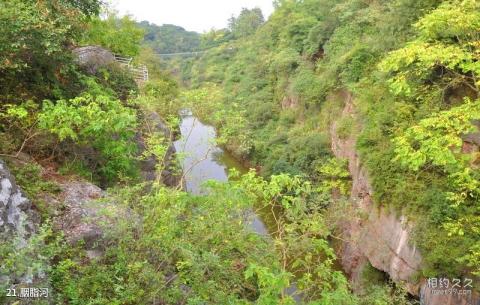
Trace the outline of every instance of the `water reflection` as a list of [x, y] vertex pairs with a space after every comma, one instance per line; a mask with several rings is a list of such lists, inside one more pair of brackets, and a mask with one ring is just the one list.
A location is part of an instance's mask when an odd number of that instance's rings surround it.
[[[241, 173], [245, 173], [248, 170], [221, 148], [215, 145], [216, 134], [215, 130], [212, 126], [206, 125], [200, 121], [188, 111], [182, 111], [181, 115], [182, 119], [180, 129], [182, 137], [174, 143], [177, 153], [182, 154], [182, 165], [185, 177], [185, 185], [188, 192], [199, 195], [204, 194], [206, 190], [201, 186], [208, 180], [215, 180], [223, 182], [228, 181], [228, 168], [234, 168]], [[266, 225], [258, 215], [254, 213], [251, 225], [252, 229], [259, 234], [264, 235], [268, 235], [268, 231]]]

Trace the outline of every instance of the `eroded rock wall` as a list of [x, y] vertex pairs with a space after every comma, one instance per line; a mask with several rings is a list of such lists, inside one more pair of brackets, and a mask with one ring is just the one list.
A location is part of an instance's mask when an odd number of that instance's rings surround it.
[[[417, 275], [421, 269], [422, 257], [413, 240], [411, 234], [414, 224], [410, 223], [405, 216], [395, 214], [382, 207], [375, 205], [372, 198], [373, 190], [369, 182], [367, 171], [361, 162], [355, 147], [356, 143], [356, 134], [352, 133], [346, 138], [340, 138], [337, 131], [338, 120], [332, 124], [330, 131], [332, 150], [335, 156], [347, 160], [349, 169], [352, 179], [351, 201], [355, 211], [354, 215], [348, 215], [340, 225], [346, 238], [341, 250], [341, 262], [344, 269], [349, 275], [354, 287], [360, 282], [362, 269], [368, 262], [377, 269], [386, 272], [394, 282], [404, 282], [409, 293], [420, 298], [421, 305], [480, 305], [480, 296], [472, 290], [470, 294], [459, 295], [455, 294], [440, 294], [428, 287], [426, 279], [418, 279]], [[355, 111], [354, 97], [347, 91], [336, 92], [336, 97], [345, 102], [340, 118], [350, 117], [355, 120], [358, 116]], [[362, 128], [358, 125], [358, 129]]]
[[[331, 127], [331, 134], [332, 150], [335, 156], [347, 160], [352, 179], [351, 200], [354, 206], [356, 213], [341, 224], [344, 234], [348, 237], [342, 248], [342, 264], [346, 271], [354, 282], [358, 282], [363, 268], [368, 261], [374, 267], [387, 273], [395, 281], [401, 281], [405, 283], [409, 292], [418, 296], [419, 286], [413, 278], [420, 269], [421, 257], [419, 252], [411, 241], [411, 226], [403, 216], [399, 217], [380, 207], [375, 206], [372, 199], [373, 190], [369, 183], [367, 171], [362, 165], [355, 148], [356, 140], [355, 132], [343, 139], [338, 136], [336, 120]], [[345, 91], [337, 93], [343, 100], [345, 105], [340, 118], [356, 117], [354, 101], [352, 95]]]

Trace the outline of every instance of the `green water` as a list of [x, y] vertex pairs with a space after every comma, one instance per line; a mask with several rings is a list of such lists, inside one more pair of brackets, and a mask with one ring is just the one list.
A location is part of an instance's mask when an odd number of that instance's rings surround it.
[[[178, 154], [183, 155], [182, 161], [182, 165], [185, 176], [185, 186], [187, 191], [196, 194], [201, 194], [206, 191], [202, 186], [207, 180], [228, 181], [228, 170], [235, 169], [241, 173], [245, 173], [249, 170], [246, 168], [226, 151], [215, 144], [216, 133], [213, 127], [203, 123], [193, 115], [184, 113], [180, 127], [182, 137], [174, 143]], [[256, 233], [263, 235], [268, 235], [269, 229], [273, 229], [273, 218], [268, 219], [268, 213], [261, 213], [256, 211], [252, 211], [252, 220], [250, 226]]]
[[[249, 170], [246, 168], [226, 151], [215, 144], [216, 134], [215, 129], [211, 126], [204, 124], [197, 118], [190, 113], [183, 113], [180, 128], [182, 137], [174, 143], [178, 154], [183, 155], [182, 160], [182, 165], [185, 176], [185, 186], [187, 191], [196, 194], [200, 195], [206, 191], [202, 186], [207, 180], [228, 181], [228, 173], [229, 169], [235, 169], [241, 173], [245, 173]], [[258, 207], [251, 211], [251, 217], [250, 228], [258, 234], [270, 237], [277, 229], [275, 218], [282, 214], [278, 211], [272, 210], [271, 207], [261, 208]], [[295, 294], [297, 289], [294, 282], [287, 290], [288, 294], [293, 295], [297, 302], [300, 302], [300, 296]], [[295, 271], [292, 272], [298, 276]]]

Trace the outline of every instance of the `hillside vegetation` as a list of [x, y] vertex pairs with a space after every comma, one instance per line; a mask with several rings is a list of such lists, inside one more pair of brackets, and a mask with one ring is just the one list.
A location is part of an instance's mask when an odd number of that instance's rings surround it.
[[187, 31], [182, 27], [174, 25], [166, 24], [160, 26], [143, 21], [137, 24], [145, 31], [144, 40], [144, 44], [148, 46], [158, 53], [162, 54], [186, 52], [199, 51], [201, 47], [201, 34], [191, 31]]
[[[377, 205], [405, 215], [416, 224], [415, 241], [423, 256], [423, 267], [418, 277], [476, 278], [480, 275], [480, 232], [478, 144], [465, 147], [466, 137], [476, 138], [480, 116], [480, 2], [473, 0], [400, 0], [378, 1], [354, 0], [278, 0], [273, 14], [266, 21], [259, 9], [245, 9], [229, 21], [229, 28], [198, 35], [170, 25], [158, 26], [109, 13], [101, 18], [102, 0], [13, 0], [0, 2], [0, 158], [5, 161], [39, 217], [39, 229], [25, 240], [22, 233], [0, 225], [0, 289], [38, 285], [50, 288], [50, 298], [38, 300], [38, 304], [218, 304], [403, 305], [419, 303], [407, 293], [402, 283], [394, 283], [373, 267], [363, 270], [360, 289], [354, 289], [338, 266], [334, 243], [343, 241], [335, 224], [352, 215], [349, 194], [351, 187], [346, 161], [332, 156], [330, 128], [335, 121], [340, 138], [357, 138], [356, 148], [368, 172]], [[182, 185], [165, 185], [160, 178], [167, 168], [167, 156], [180, 120], [180, 109], [189, 108], [204, 121], [213, 124], [219, 132], [218, 142], [254, 169], [242, 176], [233, 170], [229, 183], [208, 182], [208, 194], [196, 196], [182, 190]], [[73, 180], [100, 186], [105, 192], [102, 198], [88, 198], [105, 207], [99, 211], [102, 237], [93, 243], [99, 255], [92, 255], [87, 240], [73, 241], [57, 223], [64, 213], [69, 213], [63, 186]], [[149, 66], [150, 81], [137, 84], [127, 69], [115, 63], [91, 68], [81, 66], [73, 49], [96, 44], [118, 55], [135, 57], [133, 62]], [[248, 227], [255, 206], [273, 213], [278, 231], [262, 237]], [[161, 62], [155, 52], [190, 51], [198, 47], [207, 50], [202, 56]], [[156, 178], [148, 182], [141, 177], [142, 163], [154, 158]], [[150, 113], [159, 113], [170, 133], [156, 131], [148, 120]], [[346, 96], [351, 93], [356, 115], [340, 119]], [[30, 302], [0, 295], [0, 303], [21, 304]]]
[[274, 14], [255, 31], [229, 40], [192, 63], [183, 76], [191, 85], [191, 97], [206, 95], [208, 99], [201, 99], [205, 118], [215, 124], [226, 138], [226, 147], [238, 157], [259, 166], [264, 176], [281, 173], [301, 175], [314, 182], [322, 181], [321, 168], [331, 160], [330, 127], [343, 109], [342, 90], [353, 93], [357, 117], [337, 122], [341, 136], [357, 135], [358, 139], [356, 147], [369, 174], [376, 204], [407, 214], [417, 225], [416, 243], [424, 256], [424, 276], [448, 275], [453, 276], [479, 275], [479, 191], [478, 150], [466, 152], [462, 140], [466, 134], [478, 132], [479, 106], [479, 47], [480, 3], [476, 1], [412, 1], [408, 0], [366, 1], [305, 0], [301, 1], [277, 1]]

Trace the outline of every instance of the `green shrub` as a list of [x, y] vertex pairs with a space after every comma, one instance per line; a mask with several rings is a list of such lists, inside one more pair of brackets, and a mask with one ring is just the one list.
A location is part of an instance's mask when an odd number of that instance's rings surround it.
[[80, 160], [69, 160], [67, 159], [61, 166], [58, 170], [59, 174], [64, 175], [77, 175], [87, 180], [88, 181], [94, 182], [96, 177], [92, 171], [85, 162], [83, 162]]
[[122, 105], [120, 101], [102, 96], [94, 98], [88, 95], [69, 100], [61, 100], [54, 103], [46, 101], [38, 117], [40, 128], [56, 136], [61, 141], [71, 140], [81, 146], [90, 146], [95, 150], [99, 152], [99, 156], [85, 156], [91, 158], [94, 163], [89, 165], [109, 181], [124, 176], [134, 175], [136, 169], [135, 158], [136, 146], [133, 140], [137, 123], [137, 119], [135, 111]]
[[140, 43], [143, 38], [144, 30], [138, 26], [129, 16], [119, 17], [110, 11], [105, 19], [95, 16], [94, 18], [89, 19], [86, 29], [82, 34], [82, 45], [100, 45], [108, 49], [117, 54], [125, 56], [134, 56], [138, 54], [140, 49]]
[[296, 76], [293, 81], [292, 88], [296, 95], [298, 95], [306, 105], [318, 105], [324, 100], [326, 93], [323, 89], [322, 82], [315, 73], [311, 69], [307, 68], [302, 68]]
[[15, 177], [16, 181], [29, 198], [33, 198], [37, 195], [42, 192], [53, 192], [59, 189], [57, 187], [54, 182], [46, 181], [41, 178], [41, 172], [42, 168], [40, 165], [33, 163], [28, 163], [26, 164], [17, 164], [11, 167], [12, 169], [12, 173]]
[[338, 121], [337, 122], [337, 134], [339, 138], [344, 140], [350, 137], [354, 131], [354, 126], [355, 122], [353, 118], [350, 116], [346, 117], [344, 117]]
[[[104, 90], [108, 88], [113, 92], [115, 97], [125, 102], [129, 99], [136, 96], [139, 90], [137, 85], [131, 73], [128, 69], [119, 66], [114, 64], [107, 66], [103, 67], [97, 71], [96, 76], [103, 88], [102, 89]], [[90, 91], [87, 92], [91, 93]]]
[[353, 83], [357, 82], [369, 73], [375, 66], [376, 59], [378, 55], [372, 53], [372, 51], [366, 48], [360, 48], [352, 54], [350, 59], [345, 68], [340, 75], [343, 79], [345, 83]]

